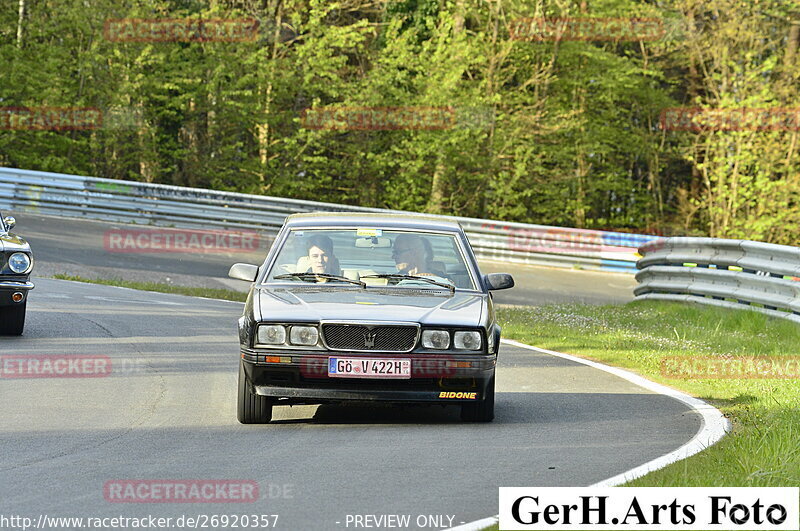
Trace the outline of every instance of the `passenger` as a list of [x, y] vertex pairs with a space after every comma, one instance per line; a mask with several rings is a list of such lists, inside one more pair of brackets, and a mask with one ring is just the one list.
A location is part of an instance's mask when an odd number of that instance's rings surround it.
[[395, 240], [392, 255], [396, 263], [396, 266], [400, 274], [428, 276], [435, 276], [446, 278], [444, 272], [438, 270], [431, 265], [432, 257], [432, 249], [428, 242], [419, 236], [412, 234], [400, 234]]
[[318, 235], [310, 237], [306, 246], [310, 266], [307, 272], [337, 275], [342, 275], [340, 268], [339, 262], [334, 253], [333, 248], [333, 243], [330, 237], [323, 235]]

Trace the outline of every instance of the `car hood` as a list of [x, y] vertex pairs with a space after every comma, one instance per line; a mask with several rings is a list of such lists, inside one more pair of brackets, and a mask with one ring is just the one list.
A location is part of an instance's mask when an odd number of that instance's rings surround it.
[[481, 326], [487, 314], [487, 295], [476, 293], [451, 292], [440, 290], [393, 289], [371, 288], [363, 289], [341, 288], [263, 288], [256, 288], [257, 305], [255, 319], [263, 321], [310, 321], [333, 320], [358, 321], [397, 321], [418, 322], [424, 325], [441, 325], [474, 327]]
[[7, 251], [13, 252], [16, 251], [30, 251], [30, 247], [26, 240], [12, 233], [4, 233], [0, 232], [0, 252]]

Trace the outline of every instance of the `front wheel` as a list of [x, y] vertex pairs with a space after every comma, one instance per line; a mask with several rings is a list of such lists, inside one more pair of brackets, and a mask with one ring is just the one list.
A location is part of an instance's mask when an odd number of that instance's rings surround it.
[[262, 396], [252, 393], [248, 384], [244, 367], [244, 362], [240, 360], [240, 365], [238, 381], [237, 408], [237, 417], [239, 422], [243, 424], [259, 424], [270, 423], [272, 416], [272, 402], [269, 397]]
[[461, 420], [467, 422], [491, 422], [494, 418], [495, 388], [495, 376], [493, 375], [487, 384], [484, 398], [480, 402], [474, 403], [466, 403], [461, 405]]
[[6, 335], [17, 336], [22, 335], [25, 321], [27, 299], [20, 304], [16, 304], [12, 306], [7, 306], [0, 308], [0, 335]]

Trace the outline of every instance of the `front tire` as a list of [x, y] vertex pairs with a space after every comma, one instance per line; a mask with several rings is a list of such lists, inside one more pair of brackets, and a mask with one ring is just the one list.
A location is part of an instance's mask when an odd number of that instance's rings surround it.
[[461, 420], [465, 422], [491, 422], [494, 418], [495, 390], [495, 376], [493, 375], [487, 384], [484, 398], [480, 402], [474, 403], [466, 403], [461, 405]]
[[248, 384], [244, 367], [244, 362], [240, 360], [240, 364], [238, 382], [237, 407], [237, 417], [239, 422], [243, 424], [261, 424], [270, 423], [272, 416], [272, 402], [269, 397], [262, 396], [252, 393]]
[[17, 336], [22, 335], [25, 321], [27, 300], [21, 303], [0, 308], [0, 335], [4, 335]]

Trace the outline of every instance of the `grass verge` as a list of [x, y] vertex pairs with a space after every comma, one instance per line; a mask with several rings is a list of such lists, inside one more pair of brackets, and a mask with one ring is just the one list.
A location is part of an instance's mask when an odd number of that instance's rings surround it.
[[[531, 308], [502, 309], [498, 312], [505, 337], [548, 349], [568, 353], [624, 368], [707, 401], [717, 407], [731, 419], [734, 428], [731, 434], [717, 444], [701, 453], [629, 483], [630, 486], [795, 486], [800, 484], [800, 388], [798, 384], [798, 356], [800, 352], [800, 326], [792, 322], [771, 318], [757, 312], [720, 309], [695, 305], [641, 301], [621, 306], [560, 305]], [[783, 373], [783, 378], [765, 378], [762, 373], [752, 372], [750, 378], [720, 378], [721, 373], [729, 376], [742, 358], [754, 358], [771, 377]]]
[[130, 281], [119, 279], [89, 279], [78, 276], [73, 276], [61, 274], [57, 274], [52, 278], [74, 281], [105, 285], [124, 287], [133, 289], [163, 293], [179, 294], [198, 297], [202, 297], [243, 302], [246, 300], [247, 294], [231, 290], [195, 287], [177, 286], [163, 283]]

